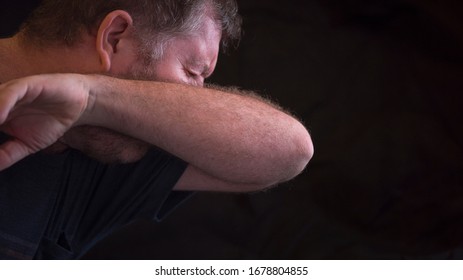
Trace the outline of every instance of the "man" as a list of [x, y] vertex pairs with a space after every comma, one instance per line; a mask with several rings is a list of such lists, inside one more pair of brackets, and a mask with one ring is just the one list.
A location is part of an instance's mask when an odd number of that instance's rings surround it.
[[[303, 125], [273, 105], [250, 94], [204, 86], [204, 80], [214, 71], [220, 44], [226, 46], [238, 38], [239, 26], [236, 3], [230, 0], [166, 0], [162, 1], [44, 0], [16, 36], [0, 41], [0, 130], [5, 133], [0, 150], [0, 247], [0, 256], [4, 258], [78, 258], [96, 242], [114, 230], [140, 217], [159, 219], [188, 194], [180, 191], [221, 191], [238, 192], [257, 191], [290, 179], [303, 170], [313, 153], [311, 139]], [[47, 73], [81, 73], [77, 74], [51, 74]]]

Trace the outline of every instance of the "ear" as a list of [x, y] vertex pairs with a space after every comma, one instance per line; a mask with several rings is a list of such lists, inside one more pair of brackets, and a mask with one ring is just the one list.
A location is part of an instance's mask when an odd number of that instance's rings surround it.
[[104, 72], [108, 72], [111, 68], [114, 55], [118, 53], [121, 41], [125, 39], [129, 39], [133, 24], [132, 17], [127, 12], [120, 10], [115, 10], [110, 13], [104, 18], [99, 27], [96, 38], [96, 49], [99, 56], [102, 69]]

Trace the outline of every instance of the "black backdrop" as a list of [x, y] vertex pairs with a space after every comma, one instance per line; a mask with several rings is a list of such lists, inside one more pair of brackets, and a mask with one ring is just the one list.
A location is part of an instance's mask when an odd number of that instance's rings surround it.
[[[328, 259], [433, 259], [463, 258], [462, 242], [463, 230], [463, 142], [462, 115], [463, 33], [462, 4], [455, 0], [343, 0], [240, 0], [245, 32], [240, 48], [231, 54], [221, 56], [213, 82], [255, 90], [278, 102], [303, 120], [311, 132], [316, 152], [306, 171], [296, 179], [266, 192], [248, 195], [200, 193], [184, 204], [161, 224], [140, 221], [121, 230], [99, 244], [84, 257], [91, 259]], [[5, 34], [11, 33], [27, 12], [26, 0], [10, 1], [2, 0], [0, 31]], [[12, 12], [13, 5], [20, 8]]]

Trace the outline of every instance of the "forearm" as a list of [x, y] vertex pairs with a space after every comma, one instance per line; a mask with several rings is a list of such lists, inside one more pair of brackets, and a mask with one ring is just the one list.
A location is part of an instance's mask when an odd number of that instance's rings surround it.
[[302, 170], [312, 155], [312, 145], [306, 129], [295, 119], [271, 106], [252, 97], [228, 93], [214, 89], [210, 89], [174, 84], [122, 80], [99, 76], [84, 76], [90, 88], [90, 100], [88, 108], [78, 123], [106, 127], [150, 143], [179, 157], [210, 175], [220, 179], [232, 182], [270, 185], [286, 180], [294, 176]]

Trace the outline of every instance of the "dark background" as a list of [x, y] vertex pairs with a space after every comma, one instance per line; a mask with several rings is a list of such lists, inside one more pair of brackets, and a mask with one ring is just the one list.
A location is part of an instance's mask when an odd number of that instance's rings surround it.
[[[184, 204], [161, 224], [140, 221], [116, 233], [95, 247], [85, 258], [126, 259], [463, 259], [463, 135], [461, 110], [463, 89], [463, 5], [458, 0], [285, 0], [240, 0], [239, 4], [244, 18], [244, 36], [239, 49], [231, 54], [221, 56], [217, 70], [211, 80], [222, 85], [235, 85], [256, 91], [276, 101], [302, 119], [311, 133], [315, 147], [315, 155], [305, 172], [296, 179], [269, 191], [248, 195], [200, 193]], [[28, 5], [18, 2], [32, 4], [39, 1], [2, 1], [0, 31], [4, 34], [11, 33], [27, 12]]]

